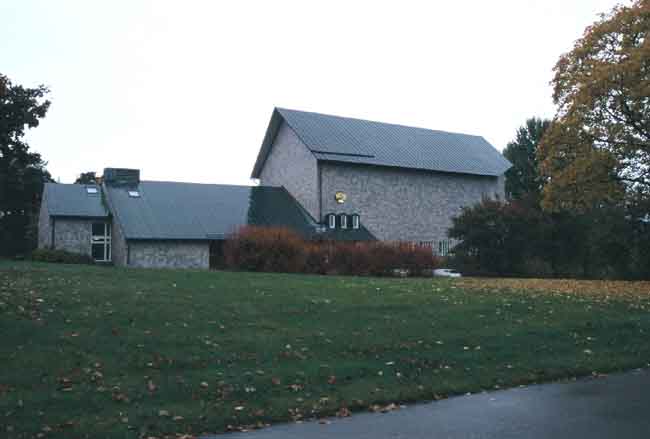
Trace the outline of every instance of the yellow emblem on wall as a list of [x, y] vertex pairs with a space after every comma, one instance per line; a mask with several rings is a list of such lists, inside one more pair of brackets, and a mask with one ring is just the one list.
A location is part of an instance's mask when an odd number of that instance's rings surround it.
[[347, 196], [344, 192], [339, 191], [335, 193], [335, 199], [338, 204], [342, 204], [346, 202]]

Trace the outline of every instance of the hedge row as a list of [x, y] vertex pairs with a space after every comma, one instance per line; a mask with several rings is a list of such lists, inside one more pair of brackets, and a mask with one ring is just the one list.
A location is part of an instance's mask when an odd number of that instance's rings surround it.
[[94, 264], [94, 260], [90, 256], [63, 250], [41, 248], [33, 251], [30, 258], [35, 261], [58, 263], [75, 264]]
[[225, 241], [224, 248], [225, 268], [234, 270], [276, 272], [359, 275], [385, 276], [393, 274], [396, 270], [409, 275], [421, 275], [437, 266], [438, 262], [432, 253], [431, 249], [404, 243], [368, 242], [355, 243], [306, 241], [290, 229], [253, 227], [249, 226], [241, 229]]

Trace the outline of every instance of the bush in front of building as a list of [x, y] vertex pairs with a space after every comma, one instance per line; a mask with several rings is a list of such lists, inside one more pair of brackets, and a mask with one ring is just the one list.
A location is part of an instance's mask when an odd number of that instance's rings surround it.
[[307, 248], [301, 237], [291, 230], [284, 228], [269, 228], [250, 226], [241, 228], [226, 240], [224, 248], [225, 267], [236, 270], [273, 272], [287, 272], [292, 273], [304, 271]]
[[350, 243], [338, 242], [320, 245], [327, 250], [327, 261], [326, 272], [333, 274], [379, 276], [395, 275], [402, 275], [417, 276], [425, 274], [425, 270], [430, 270], [438, 265], [438, 260], [434, 257], [430, 248], [404, 243], [383, 242], [378, 241], [374, 242]]
[[34, 261], [71, 264], [94, 264], [94, 260], [88, 255], [81, 254], [58, 249], [48, 249], [42, 248], [34, 250], [31, 254], [31, 259]]
[[438, 265], [438, 260], [432, 253], [432, 249], [407, 243], [369, 242], [306, 241], [291, 230], [280, 228], [244, 227], [227, 239], [224, 248], [225, 265], [228, 269], [251, 271], [376, 276], [385, 276], [395, 274], [417, 276], [424, 274]]

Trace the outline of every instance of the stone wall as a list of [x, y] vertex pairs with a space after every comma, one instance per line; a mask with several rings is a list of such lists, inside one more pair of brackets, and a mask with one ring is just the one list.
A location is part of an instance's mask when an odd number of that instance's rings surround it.
[[295, 133], [286, 123], [283, 121], [260, 175], [260, 184], [266, 186], [284, 186], [293, 197], [315, 218], [319, 217], [317, 160]]
[[113, 217], [111, 227], [111, 259], [113, 264], [117, 266], [127, 266], [127, 261], [128, 249], [126, 240], [121, 229], [119, 218], [109, 196], [107, 195], [106, 182], [102, 182], [102, 189], [104, 196], [103, 198], [109, 211], [112, 213]]
[[54, 248], [87, 255], [91, 255], [91, 237], [93, 220], [83, 219], [72, 219], [57, 217], [53, 219], [54, 235], [54, 242], [52, 246]]
[[209, 268], [209, 242], [161, 241], [139, 241], [127, 240], [129, 255], [128, 266], [147, 268], [194, 268], [205, 269]]
[[112, 261], [114, 265], [119, 266], [123, 266], [127, 265], [127, 244], [124, 237], [120, 226], [117, 220], [113, 220], [111, 227], [111, 251]]
[[38, 248], [47, 248], [51, 247], [52, 242], [51, 241], [52, 236], [51, 231], [51, 219], [47, 207], [47, 202], [46, 197], [47, 191], [43, 190], [43, 196], [41, 202], [39, 214], [38, 229]]
[[[450, 174], [383, 167], [320, 162], [321, 174], [323, 215], [330, 213], [356, 213], [360, 214], [362, 224], [380, 240], [392, 240], [422, 242], [435, 242], [447, 239], [446, 233], [451, 224], [451, 218], [461, 213], [461, 208], [479, 202], [483, 196], [494, 197], [496, 193], [502, 200], [504, 191], [503, 178]], [[336, 204], [334, 197], [337, 190], [347, 193], [347, 201], [343, 204]]]

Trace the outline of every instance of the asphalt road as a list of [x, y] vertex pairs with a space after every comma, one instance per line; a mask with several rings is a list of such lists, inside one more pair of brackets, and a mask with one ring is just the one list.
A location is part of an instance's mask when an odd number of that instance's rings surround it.
[[387, 413], [363, 413], [340, 419], [330, 419], [331, 423], [306, 422], [301, 424], [286, 424], [255, 431], [227, 435], [233, 439], [313, 439], [336, 438], [373, 439], [452, 439], [459, 438], [468, 439], [551, 438], [556, 439], [637, 438], [650, 439], [650, 371], [644, 370], [594, 379], [586, 379], [567, 383], [547, 384], [452, 398], [436, 402], [415, 405]]

